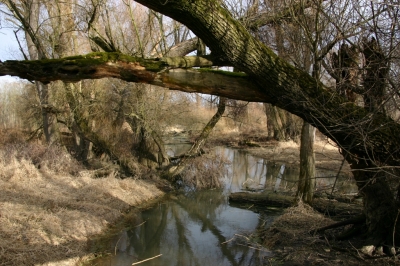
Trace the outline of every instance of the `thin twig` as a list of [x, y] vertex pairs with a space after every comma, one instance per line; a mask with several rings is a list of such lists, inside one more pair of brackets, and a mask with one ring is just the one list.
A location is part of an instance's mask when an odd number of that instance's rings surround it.
[[[395, 221], [393, 231], [393, 248], [395, 248], [395, 234], [397, 222], [399, 216], [400, 210], [399, 208], [398, 211]], [[397, 253], [392, 254], [395, 256], [396, 254]]]
[[355, 248], [353, 244], [349, 241], [348, 241], [351, 246], [355, 249], [360, 259], [362, 259], [364, 262], [365, 260], [362, 256], [357, 248]]
[[336, 184], [339, 177], [339, 175], [342, 169], [346, 159], [346, 155], [343, 159], [340, 167], [335, 178], [334, 184], [333, 184], [331, 192], [331, 195], [332, 197]]
[[262, 228], [267, 222], [268, 221], [259, 217], [259, 220], [262, 220], [263, 222], [261, 226]]
[[233, 236], [232, 238], [226, 241], [221, 243], [221, 245], [229, 242], [233, 240], [234, 238]]
[[153, 259], [159, 257], [163, 255], [161, 254], [158, 255], [147, 259], [137, 262], [136, 262], [131, 265], [137, 265], [142, 263]]
[[117, 253], [117, 247], [119, 242], [124, 235], [125, 234], [121, 234], [121, 235], [117, 242], [115, 246], [115, 257]]
[[325, 235], [324, 236], [325, 240], [329, 247], [330, 248], [332, 248], [329, 242], [329, 241]]
[[237, 234], [234, 235], [238, 236], [243, 237], [247, 239], [249, 242], [249, 238], [243, 235]]
[[133, 227], [138, 227], [144, 224], [145, 223], [147, 222], [145, 221], [140, 224]]
[[266, 252], [271, 252], [265, 249], [256, 248], [248, 245], [238, 244], [236, 245], [238, 245], [250, 248], [261, 251]]

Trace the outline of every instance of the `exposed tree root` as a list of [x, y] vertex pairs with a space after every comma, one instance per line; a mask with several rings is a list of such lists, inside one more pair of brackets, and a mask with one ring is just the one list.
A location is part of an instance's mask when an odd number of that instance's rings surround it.
[[365, 223], [366, 218], [365, 214], [361, 214], [352, 218], [329, 225], [324, 227], [319, 228], [313, 231], [313, 233], [322, 233], [327, 230], [344, 226], [351, 224], [354, 224], [352, 225], [358, 224]]

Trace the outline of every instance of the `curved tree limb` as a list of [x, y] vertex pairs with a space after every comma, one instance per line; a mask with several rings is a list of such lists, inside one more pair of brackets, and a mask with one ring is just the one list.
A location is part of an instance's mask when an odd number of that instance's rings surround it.
[[222, 55], [236, 68], [248, 74], [253, 81], [263, 93], [270, 103], [294, 113], [317, 128], [323, 133], [335, 141], [342, 149], [346, 150], [356, 158], [366, 160], [373, 166], [382, 165], [400, 165], [400, 155], [400, 126], [395, 121], [381, 113], [369, 113], [349, 102], [325, 87], [305, 72], [294, 67], [277, 56], [273, 51], [257, 40], [249, 33], [241, 23], [231, 17], [230, 13], [217, 1], [197, 0], [193, 1], [175, 0], [169, 0], [164, 4], [157, 0], [135, 0], [150, 8], [173, 18], [189, 27], [198, 37], [202, 39], [211, 50], [213, 54]]

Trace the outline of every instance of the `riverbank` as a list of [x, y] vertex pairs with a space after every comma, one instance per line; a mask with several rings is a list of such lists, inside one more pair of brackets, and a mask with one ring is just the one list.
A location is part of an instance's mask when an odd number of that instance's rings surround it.
[[45, 148], [41, 145], [32, 143], [3, 145], [0, 150], [0, 233], [1, 237], [0, 246], [0, 265], [75, 265], [91, 254], [88, 250], [88, 244], [91, 240], [102, 234], [124, 217], [126, 212], [145, 203], [161, 197], [165, 194], [158, 189], [153, 182], [128, 178], [123, 180], [115, 177], [114, 173], [102, 178], [95, 178], [93, 171], [86, 170], [75, 161], [63, 149], [56, 147]]
[[[279, 141], [269, 139], [258, 134], [246, 134], [234, 132], [224, 132], [224, 134], [220, 134], [216, 133], [211, 136], [209, 142], [209, 146], [224, 145], [242, 150], [254, 156], [278, 163], [284, 163], [289, 166], [299, 166], [300, 162], [300, 144], [292, 140], [279, 142]], [[336, 171], [340, 169], [341, 173], [350, 174], [350, 166], [344, 159], [335, 143], [319, 133], [317, 133], [314, 145], [314, 149], [316, 168]]]
[[[273, 252], [272, 256], [264, 258], [266, 265], [369, 265], [400, 265], [398, 256], [387, 256], [383, 247], [374, 248], [373, 244], [361, 235], [343, 240], [338, 240], [334, 238], [350, 228], [351, 225], [330, 229], [321, 234], [314, 233], [316, 229], [331, 225], [348, 218], [354, 217], [362, 212], [362, 205], [359, 198], [355, 201], [353, 197], [348, 198], [338, 194], [328, 201], [324, 193], [322, 199], [315, 199], [315, 209], [300, 202], [295, 204], [293, 195], [263, 192], [265, 193], [246, 193], [232, 194], [236, 201], [267, 205], [266, 201], [271, 201], [268, 195], [273, 196], [272, 200], [280, 206], [286, 207], [283, 213], [267, 228], [254, 233], [264, 247]], [[288, 166], [299, 167], [300, 145], [294, 141], [278, 142], [254, 135], [238, 134], [232, 134], [223, 140], [216, 137], [212, 138], [213, 145], [222, 144], [245, 151], [250, 154], [278, 164], [284, 163]], [[333, 142], [320, 135], [316, 140], [314, 148], [316, 160], [316, 168], [329, 170], [349, 176], [348, 182], [354, 183], [349, 164], [343, 160], [343, 157]], [[341, 214], [337, 216], [330, 216], [339, 210]], [[347, 199], [340, 203], [336, 198]], [[327, 209], [333, 207], [334, 211]], [[342, 215], [344, 209], [346, 214]], [[329, 202], [329, 206], [325, 203]]]
[[[282, 265], [286, 266], [303, 265], [349, 265], [353, 266], [364, 265], [400, 265], [398, 256], [388, 256], [384, 247], [373, 247], [373, 240], [366, 239], [361, 235], [347, 239], [342, 240], [334, 239], [334, 236], [343, 233], [343, 227], [330, 229], [323, 234], [315, 233], [316, 229], [331, 225], [337, 222], [330, 217], [322, 214], [316, 211], [311, 207], [300, 202], [298, 205], [285, 209], [282, 215], [273, 222], [270, 227], [257, 233], [264, 247], [272, 251], [274, 255], [266, 259], [266, 265]], [[347, 225], [346, 229], [350, 229]]]

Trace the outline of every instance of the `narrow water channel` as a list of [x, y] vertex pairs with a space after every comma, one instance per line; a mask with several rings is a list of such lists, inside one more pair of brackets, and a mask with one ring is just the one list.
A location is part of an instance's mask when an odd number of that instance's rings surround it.
[[[131, 265], [137, 262], [153, 258], [139, 265], [265, 265], [266, 259], [272, 255], [268, 250], [248, 245], [251, 234], [256, 230], [268, 227], [275, 218], [280, 214], [279, 210], [264, 208], [261, 212], [253, 206], [233, 206], [229, 204], [228, 197], [229, 193], [245, 190], [273, 189], [282, 166], [282, 165], [267, 161], [236, 150], [222, 147], [216, 147], [215, 152], [230, 162], [227, 166], [223, 180], [224, 188], [217, 190], [187, 191], [178, 195], [170, 195], [168, 199], [154, 207], [141, 213], [138, 221], [131, 229], [122, 231], [110, 244], [116, 255], [105, 259], [95, 265]], [[295, 186], [299, 171], [290, 167], [284, 167], [280, 189], [288, 189]], [[318, 179], [318, 186], [332, 185], [335, 173], [319, 171], [318, 174], [326, 177]], [[178, 155], [190, 146], [184, 143], [177, 145], [166, 146], [171, 156]]]
[[151, 209], [142, 212], [138, 226], [123, 232], [116, 238], [113, 244], [117, 251], [117, 255], [106, 259], [102, 265], [131, 265], [136, 262], [162, 255], [139, 265], [262, 265], [265, 258], [272, 254], [267, 250], [251, 248], [247, 245], [249, 234], [258, 228], [266, 228], [279, 213], [273, 211], [260, 214], [247, 209], [229, 206], [226, 196], [218, 189], [198, 192], [191, 192], [177, 196], [171, 196], [169, 200], [163, 202]]

